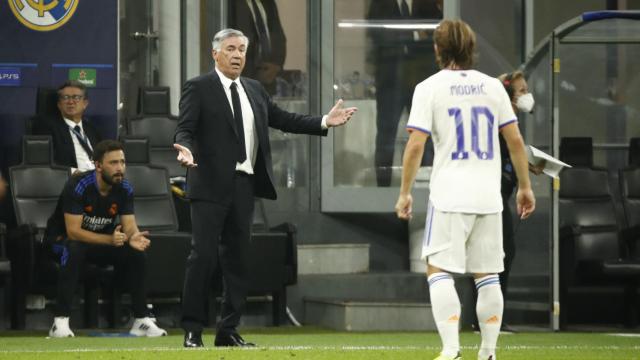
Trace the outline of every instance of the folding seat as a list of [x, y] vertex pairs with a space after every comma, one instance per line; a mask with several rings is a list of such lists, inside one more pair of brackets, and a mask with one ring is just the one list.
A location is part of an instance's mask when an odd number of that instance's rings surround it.
[[170, 178], [178, 178], [186, 176], [186, 170], [182, 167], [176, 159], [177, 153], [173, 147], [175, 130], [178, 122], [178, 118], [170, 113], [170, 93], [168, 87], [144, 87], [140, 89], [138, 108], [138, 115], [128, 120], [127, 127], [127, 134], [134, 136], [145, 136], [149, 138], [150, 154], [150, 163], [164, 166], [168, 169]]
[[583, 300], [577, 294], [588, 294], [592, 291], [603, 291], [614, 293], [622, 287], [625, 292], [625, 325], [632, 325], [636, 315], [634, 295], [636, 290], [634, 285], [640, 275], [640, 262], [628, 258], [625, 240], [620, 231], [620, 221], [617, 217], [613, 198], [610, 189], [607, 170], [586, 167], [577, 167], [564, 170], [561, 174], [561, 187], [559, 196], [560, 216], [560, 250], [561, 327], [566, 327], [572, 303]]
[[562, 137], [560, 145], [560, 159], [574, 167], [593, 167], [593, 145], [592, 138], [588, 137]]
[[[58, 264], [47, 245], [42, 242], [48, 219], [53, 213], [65, 184], [70, 175], [70, 168], [52, 164], [52, 142], [50, 136], [24, 136], [23, 141], [23, 164], [9, 168], [9, 175], [12, 185], [11, 189], [18, 229], [10, 238], [12, 276], [15, 292], [14, 328], [25, 328], [25, 316], [26, 294], [39, 295], [55, 299], [56, 293]], [[100, 278], [113, 276], [113, 267], [106, 268], [91, 266], [86, 267], [83, 278], [85, 294], [84, 321], [85, 327], [95, 327], [98, 323], [98, 300], [97, 285]]]
[[11, 313], [13, 309], [13, 294], [11, 278], [11, 264], [8, 258], [6, 248], [6, 227], [4, 223], [0, 223], [0, 286], [4, 288], [4, 292], [5, 296], [4, 300], [5, 308], [1, 310], [3, 317]]

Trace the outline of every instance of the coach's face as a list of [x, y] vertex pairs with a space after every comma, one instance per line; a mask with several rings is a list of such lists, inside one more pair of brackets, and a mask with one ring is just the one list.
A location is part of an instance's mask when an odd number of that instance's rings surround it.
[[125, 161], [124, 152], [121, 150], [106, 152], [102, 160], [96, 162], [96, 170], [107, 184], [114, 186], [113, 185], [122, 183], [124, 176], [126, 166]]
[[227, 77], [233, 80], [239, 77], [245, 65], [247, 47], [246, 38], [238, 36], [232, 36], [222, 41], [219, 50], [212, 50], [212, 56], [216, 63], [216, 67]]

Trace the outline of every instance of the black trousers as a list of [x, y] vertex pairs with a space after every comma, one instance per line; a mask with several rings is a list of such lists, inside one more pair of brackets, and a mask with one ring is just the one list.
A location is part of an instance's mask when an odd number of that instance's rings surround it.
[[404, 109], [410, 110], [413, 87], [406, 83], [405, 69], [400, 66], [385, 66], [384, 71], [377, 74], [376, 79], [377, 88], [376, 93], [376, 121], [377, 131], [376, 136], [375, 161], [377, 184], [380, 187], [386, 187], [390, 186], [392, 173], [391, 167], [393, 164], [394, 153], [396, 145], [397, 132], [400, 118]]
[[192, 231], [192, 249], [187, 261], [182, 302], [182, 326], [185, 331], [201, 332], [207, 319], [208, 296], [210, 292], [212, 275], [219, 263], [222, 274], [224, 290], [220, 321], [217, 326], [217, 333], [235, 333], [245, 306], [249, 286], [248, 271], [248, 251], [254, 204], [254, 176], [236, 171], [232, 203], [222, 204], [200, 200], [192, 200], [191, 207]]
[[57, 301], [57, 307], [56, 316], [70, 316], [71, 306], [78, 282], [86, 263], [105, 265], [111, 264], [115, 266], [116, 279], [123, 282], [131, 295], [133, 311], [135, 318], [141, 318], [147, 316], [145, 279], [146, 259], [145, 253], [131, 248], [128, 244], [118, 247], [90, 244], [78, 241], [66, 240], [65, 249], [61, 254], [61, 263], [58, 280]]
[[509, 276], [516, 253], [516, 247], [514, 230], [513, 225], [513, 216], [509, 204], [511, 197], [510, 195], [508, 196], [503, 196], [502, 226], [503, 234], [503, 249], [505, 253], [504, 262], [504, 271], [499, 275], [502, 293], [506, 298]]

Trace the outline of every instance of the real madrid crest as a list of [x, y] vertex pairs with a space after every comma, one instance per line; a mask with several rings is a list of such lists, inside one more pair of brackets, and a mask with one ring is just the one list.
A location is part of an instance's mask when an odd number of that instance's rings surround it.
[[41, 31], [49, 31], [57, 29], [66, 23], [73, 15], [80, 0], [8, 0], [10, 8], [17, 19], [24, 25], [32, 30]]

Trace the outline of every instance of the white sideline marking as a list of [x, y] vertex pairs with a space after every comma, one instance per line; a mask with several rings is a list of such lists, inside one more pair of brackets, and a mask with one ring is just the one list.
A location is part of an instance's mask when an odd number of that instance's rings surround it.
[[[270, 346], [268, 347], [240, 348], [233, 348], [229, 347], [223, 348], [208, 347], [192, 349], [187, 349], [180, 347], [152, 347], [130, 348], [105, 348], [50, 350], [0, 350], [0, 354], [25, 353], [80, 353], [111, 352], [115, 353], [122, 352], [153, 351], [167, 352], [190, 351], [207, 351], [211, 350], [222, 351], [262, 351], [266, 350], [279, 351], [289, 351], [294, 350], [303, 351], [318, 350], [363, 351], [381, 350], [388, 351], [421, 350], [439, 350], [441, 346]], [[570, 346], [556, 345], [551, 346], [531, 345], [511, 345], [498, 347], [501, 349], [510, 350], [630, 350], [640, 350], [640, 345], [626, 347], [622, 346], [582, 346], [574, 345]], [[478, 349], [477, 345], [473, 346], [461, 346], [462, 349]]]
[[640, 333], [615, 333], [613, 334], [607, 334], [611, 336], [626, 337], [640, 337]]

